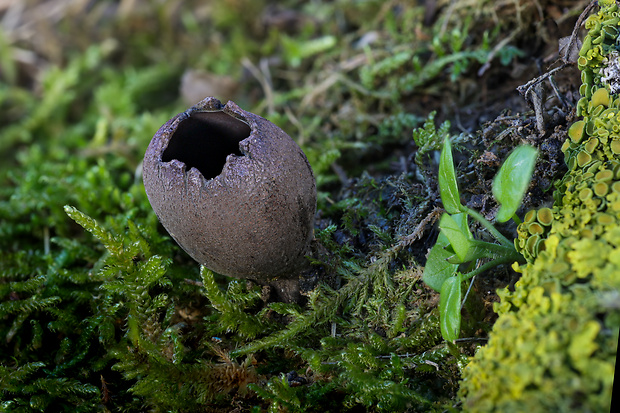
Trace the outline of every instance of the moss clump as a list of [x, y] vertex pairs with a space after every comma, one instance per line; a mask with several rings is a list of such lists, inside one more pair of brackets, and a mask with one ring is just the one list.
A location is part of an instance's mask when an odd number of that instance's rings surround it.
[[[586, 26], [589, 30], [580, 53], [579, 65], [584, 82], [581, 88], [583, 96], [578, 105], [578, 111], [585, 119], [577, 122], [563, 147], [569, 171], [558, 184], [551, 218], [547, 209], [543, 214], [528, 214], [529, 219], [520, 225], [517, 243], [529, 262], [519, 269], [523, 274], [512, 292], [507, 288], [499, 292], [501, 299], [494, 307], [499, 317], [492, 331], [488, 345], [480, 350], [465, 370], [460, 393], [466, 409], [473, 411], [609, 411], [610, 407], [620, 322], [618, 303], [620, 296], [620, 213], [620, 162], [615, 145], [619, 138], [620, 100], [617, 91], [610, 86], [620, 74], [610, 75], [610, 69], [617, 59], [618, 7], [614, 1], [599, 1], [602, 10], [588, 18]], [[531, 228], [544, 228], [538, 222], [551, 224], [540, 233]]]

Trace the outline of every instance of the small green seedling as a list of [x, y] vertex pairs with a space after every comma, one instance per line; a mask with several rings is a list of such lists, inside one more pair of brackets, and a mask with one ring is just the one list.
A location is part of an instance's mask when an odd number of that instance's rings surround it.
[[[461, 319], [462, 283], [490, 268], [508, 262], [525, 263], [524, 257], [515, 250], [514, 243], [505, 237], [487, 220], [479, 213], [461, 204], [450, 142], [446, 137], [441, 154], [438, 179], [441, 199], [446, 211], [440, 219], [440, 233], [437, 241], [429, 253], [423, 275], [423, 281], [432, 288], [440, 293], [440, 322], [442, 335], [446, 341], [453, 341], [459, 337]], [[505, 222], [512, 218], [517, 223], [521, 222], [516, 213], [531, 179], [538, 151], [531, 146], [521, 145], [514, 150], [501, 167], [493, 182], [492, 194], [501, 205], [496, 218], [498, 222]], [[468, 224], [468, 216], [479, 222], [499, 243], [492, 243], [474, 239]], [[468, 262], [466, 273], [461, 273], [458, 267]], [[490, 260], [478, 266], [478, 263], [482, 259]]]

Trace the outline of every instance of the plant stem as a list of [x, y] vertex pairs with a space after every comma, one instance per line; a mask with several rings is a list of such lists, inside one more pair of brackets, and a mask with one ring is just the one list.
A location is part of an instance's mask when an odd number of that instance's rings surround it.
[[476, 259], [484, 257], [493, 259], [504, 258], [508, 260], [519, 261], [523, 261], [523, 256], [515, 250], [514, 244], [506, 245], [500, 245], [488, 242], [475, 240], [471, 242], [476, 246], [480, 248], [477, 256], [472, 257], [472, 259]]
[[513, 221], [518, 225], [520, 225], [522, 222], [519, 217], [518, 217], [516, 213], [512, 216]]
[[504, 236], [487, 220], [480, 214], [474, 210], [466, 207], [466, 213], [479, 222], [486, 229], [490, 232], [492, 236], [504, 246], [508, 246], [514, 249], [514, 244]]
[[468, 280], [481, 273], [489, 269], [502, 264], [514, 261], [511, 257], [502, 257], [488, 262], [475, 269], [468, 273], [462, 274], [462, 280], [464, 281]]

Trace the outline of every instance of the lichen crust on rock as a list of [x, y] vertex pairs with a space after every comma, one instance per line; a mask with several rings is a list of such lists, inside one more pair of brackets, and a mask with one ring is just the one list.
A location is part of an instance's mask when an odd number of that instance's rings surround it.
[[578, 65], [582, 75], [581, 98], [577, 106], [577, 115], [584, 117], [572, 125], [562, 149], [569, 171], [557, 185], [553, 207], [529, 212], [519, 227], [516, 245], [529, 262], [516, 270], [523, 273], [512, 292], [507, 288], [499, 291], [501, 302], [494, 304], [499, 316], [490, 335], [488, 344], [480, 349], [464, 371], [460, 392], [466, 411], [610, 411], [620, 320], [620, 60], [619, 9], [614, 0], [599, 0], [600, 11], [586, 19], [585, 26], [588, 31], [579, 54]]

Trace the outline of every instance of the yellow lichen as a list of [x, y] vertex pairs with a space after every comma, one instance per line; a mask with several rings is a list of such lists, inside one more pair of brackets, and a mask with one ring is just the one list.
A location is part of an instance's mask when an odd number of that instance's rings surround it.
[[549, 208], [541, 208], [541, 209], [537, 211], [537, 215], [538, 223], [539, 221], [542, 225], [547, 226], [551, 225], [551, 224], [553, 220], [553, 211]]
[[604, 88], [598, 88], [592, 95], [589, 105], [591, 107], [596, 107], [600, 105], [607, 107], [609, 107], [610, 103], [610, 96], [608, 91]]
[[584, 121], [578, 121], [574, 123], [573, 124], [569, 129], [568, 134], [571, 139], [574, 143], [579, 143], [581, 140], [583, 136], [585, 125]]

